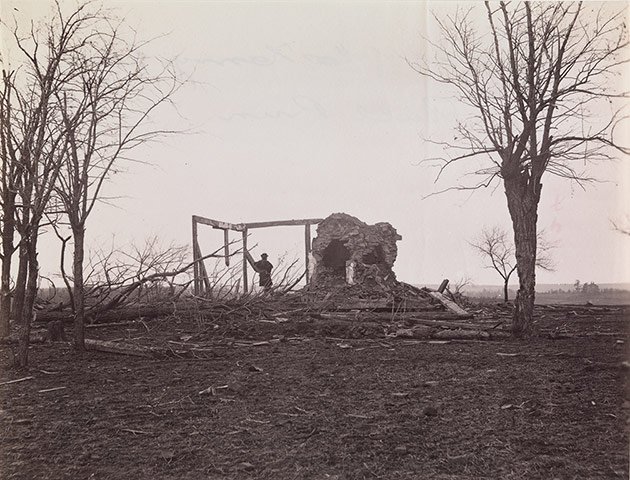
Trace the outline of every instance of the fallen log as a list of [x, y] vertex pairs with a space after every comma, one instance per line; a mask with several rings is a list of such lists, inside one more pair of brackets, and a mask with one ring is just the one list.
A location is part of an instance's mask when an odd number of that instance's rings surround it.
[[443, 340], [460, 340], [483, 339], [489, 339], [490, 335], [488, 332], [480, 330], [462, 329], [456, 329], [454, 330], [442, 330], [437, 332], [432, 335], [432, 338]]
[[[476, 324], [471, 324], [448, 321], [419, 318], [415, 316], [405, 317], [404, 321], [416, 324], [449, 329], [459, 329], [478, 330], [491, 329], [491, 326], [486, 327]], [[383, 317], [374, 320], [378, 320], [391, 322], [391, 320]], [[393, 320], [400, 320], [398, 317]]]
[[[45, 342], [48, 340], [46, 332], [31, 332], [29, 343], [34, 344], [40, 344]], [[17, 334], [12, 334], [9, 336], [0, 338], [0, 345], [13, 345], [19, 343], [19, 338]]]
[[312, 317], [330, 319], [336, 319], [360, 322], [371, 321], [376, 321], [384, 323], [406, 322], [419, 323], [423, 321], [442, 321], [446, 325], [450, 324], [449, 320], [462, 320], [462, 317], [449, 312], [402, 312], [386, 314], [383, 312], [365, 312], [361, 311], [351, 312], [328, 312], [321, 311], [308, 314]]
[[[447, 321], [413, 318], [407, 318], [404, 322], [411, 322], [417, 326], [402, 327], [393, 335], [396, 336], [410, 338], [440, 338], [457, 339], [476, 338], [474, 339], [504, 336], [501, 331], [496, 330], [496, 322], [485, 325]], [[324, 325], [332, 327], [351, 326], [355, 327], [378, 328], [394, 323], [390, 317], [367, 317], [365, 320], [360, 317], [346, 318], [333, 313], [327, 314], [322, 313], [313, 315], [311, 317], [325, 319]], [[440, 333], [442, 332], [464, 332], [462, 333], [454, 333], [452, 338], [448, 337], [449, 333]]]
[[85, 348], [89, 350], [126, 355], [143, 357], [147, 358], [151, 358], [163, 356], [180, 356], [185, 355], [189, 352], [183, 351], [178, 351], [167, 348], [152, 347], [129, 344], [130, 343], [115, 342], [91, 339], [85, 339]]
[[433, 328], [426, 326], [419, 327], [404, 329], [400, 329], [391, 336], [398, 338], [407, 338], [428, 339], [433, 337], [437, 330]]
[[[153, 306], [130, 308], [100, 312], [87, 312], [86, 318], [90, 324], [123, 322], [143, 318], [156, 318], [160, 316], [167, 316], [181, 310], [181, 308], [175, 308], [172, 304], [159, 307]], [[70, 311], [38, 311], [36, 320], [44, 322], [58, 321], [59, 320], [66, 322], [73, 322], [74, 316]]]
[[[165, 317], [176, 314], [193, 314], [201, 312], [231, 313], [236, 312], [241, 308], [245, 308], [247, 304], [231, 306], [221, 303], [214, 303], [208, 300], [207, 304], [195, 304], [191, 303], [175, 305], [171, 303], [156, 306], [154, 305], [138, 305], [125, 308], [121, 308], [98, 312], [88, 311], [86, 314], [87, 325], [96, 325], [104, 323], [114, 323], [131, 321], [145, 319], [152, 319], [160, 317]], [[46, 323], [52, 321], [61, 320], [65, 322], [72, 322], [74, 318], [73, 314], [69, 311], [37, 311], [37, 320]], [[261, 305], [266, 309], [273, 309], [266, 303]]]
[[410, 328], [401, 328], [389, 336], [396, 338], [402, 338], [446, 340], [485, 340], [501, 338], [506, 338], [510, 336], [509, 332], [499, 331], [494, 330], [488, 331], [473, 328], [461, 329], [463, 328], [453, 329], [441, 329], [437, 327], [424, 326], [423, 325]]
[[119, 322], [107, 323], [100, 323], [85, 325], [85, 329], [89, 329], [106, 328], [126, 326], [139, 326], [143, 324], [139, 321], [132, 320], [134, 321]]

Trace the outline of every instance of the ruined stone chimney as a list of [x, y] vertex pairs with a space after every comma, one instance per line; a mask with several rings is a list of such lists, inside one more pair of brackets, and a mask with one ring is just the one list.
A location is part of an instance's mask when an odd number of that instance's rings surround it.
[[385, 222], [369, 225], [355, 217], [342, 213], [336, 213], [323, 220], [317, 227], [317, 235], [312, 244], [312, 266], [311, 285], [315, 288], [358, 284], [383, 287], [396, 283], [396, 278], [392, 269], [397, 255], [397, 241], [403, 239], [390, 224]]

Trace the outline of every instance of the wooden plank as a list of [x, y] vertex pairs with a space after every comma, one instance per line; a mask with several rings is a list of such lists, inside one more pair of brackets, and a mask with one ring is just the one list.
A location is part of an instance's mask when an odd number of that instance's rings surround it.
[[230, 230], [241, 231], [245, 228], [243, 224], [235, 224], [207, 218], [201, 216], [193, 215], [193, 220], [199, 223], [210, 226], [220, 229], [225, 229]]
[[242, 266], [243, 271], [242, 273], [244, 294], [247, 294], [249, 290], [248, 281], [247, 261], [248, 262], [247, 256], [249, 253], [247, 247], [247, 240], [248, 232], [246, 227], [242, 232], [243, 255]]
[[311, 236], [310, 223], [305, 225], [305, 276], [307, 286], [310, 282], [310, 277], [309, 266], [310, 262], [311, 244]]
[[172, 355], [174, 352], [161, 348], [137, 345], [133, 345], [133, 344], [92, 339], [85, 339], [85, 346], [86, 350], [100, 351], [103, 352], [150, 358], [156, 355]]
[[258, 273], [258, 270], [255, 264], [256, 262], [255, 260], [248, 251], [244, 252], [245, 255], [247, 260], [253, 269]]
[[229, 267], [230, 263], [229, 241], [229, 230], [225, 228], [224, 233], [224, 251], [225, 265]]
[[[404, 319], [413, 323], [428, 326], [452, 329], [483, 330], [492, 329], [492, 326], [486, 325], [461, 323], [457, 322], [449, 321], [447, 319], [441, 320], [437, 316], [435, 319], [414, 317]], [[383, 317], [378, 320], [384, 320], [388, 317]]]
[[261, 228], [281, 226], [300, 226], [304, 225], [317, 224], [324, 220], [320, 218], [316, 218], [314, 219], [285, 220], [274, 221], [260, 222], [252, 222], [244, 224], [245, 228]]
[[193, 214], [193, 221], [219, 229], [238, 231], [243, 231], [250, 228], [262, 228], [280, 226], [297, 226], [317, 224], [324, 220], [321, 218], [305, 219], [283, 220], [273, 221], [257, 222], [241, 223], [237, 224], [211, 219]]
[[[310, 314], [316, 318], [329, 319], [341, 324], [350, 324], [358, 326], [379, 326], [392, 323], [392, 319], [388, 316], [366, 317], [357, 316], [349, 318], [334, 312], [321, 312]], [[446, 320], [436, 320], [415, 318], [417, 319], [412, 319], [414, 324], [413, 326], [402, 327], [405, 329], [412, 329], [417, 328], [417, 325], [422, 325], [432, 327], [436, 329], [441, 329], [479, 331], [493, 330], [491, 326], [485, 325], [460, 323]]]
[[200, 296], [202, 288], [204, 284], [207, 292], [210, 288], [210, 284], [204, 260], [198, 242], [195, 243], [193, 250], [196, 254], [196, 264], [195, 262], [196, 270], [196, 288], [197, 290], [195, 294]]
[[200, 250], [199, 251], [199, 257], [200, 259], [199, 264], [201, 276], [203, 283], [205, 287], [205, 291], [206, 293], [210, 291], [210, 283], [204, 260]]
[[198, 259], [199, 258], [198, 253], [198, 242], [197, 217], [193, 215], [192, 220], [192, 232], [193, 254], [193, 290], [194, 294], [198, 296], [200, 293], [200, 281]]
[[436, 299], [450, 310], [458, 315], [465, 316], [469, 316], [470, 313], [463, 309], [458, 305], [454, 302], [449, 299], [442, 294], [436, 291], [432, 291], [428, 293], [432, 296], [432, 297]]

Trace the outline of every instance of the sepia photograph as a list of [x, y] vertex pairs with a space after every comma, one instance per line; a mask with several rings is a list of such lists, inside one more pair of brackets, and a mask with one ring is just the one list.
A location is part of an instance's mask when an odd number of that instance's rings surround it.
[[426, 1], [31, 0], [0, 0], [0, 479], [248, 479], [293, 480], [398, 479], [473, 480], [630, 479], [630, 3], [623, 1]]

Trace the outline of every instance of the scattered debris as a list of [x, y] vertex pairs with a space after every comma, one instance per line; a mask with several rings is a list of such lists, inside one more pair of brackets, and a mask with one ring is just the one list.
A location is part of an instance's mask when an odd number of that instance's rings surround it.
[[241, 470], [245, 471], [250, 472], [255, 470], [255, 466], [250, 463], [246, 462], [243, 462], [238, 465], [238, 469]]
[[7, 385], [21, 382], [31, 380], [35, 377], [29, 376], [25, 377], [24, 377], [17, 379], [0, 383], [0, 386], [5, 385]]
[[153, 357], [157, 355], [166, 353], [167, 349], [129, 344], [129, 343], [116, 342], [91, 339], [85, 339], [85, 346], [87, 350], [92, 350], [133, 356], [146, 357]]
[[217, 394], [217, 390], [223, 390], [229, 388], [229, 386], [227, 385], [223, 385], [219, 386], [211, 386], [197, 393], [200, 395], [211, 394], [212, 396], [216, 396]]
[[49, 389], [38, 390], [38, 393], [43, 393], [56, 391], [68, 388], [65, 386], [58, 386], [60, 387], [47, 388]]
[[141, 435], [139, 434], [146, 435], [153, 435], [153, 433], [140, 430], [130, 429], [124, 428], [119, 430], [122, 432], [125, 432], [134, 434], [135, 435]]

